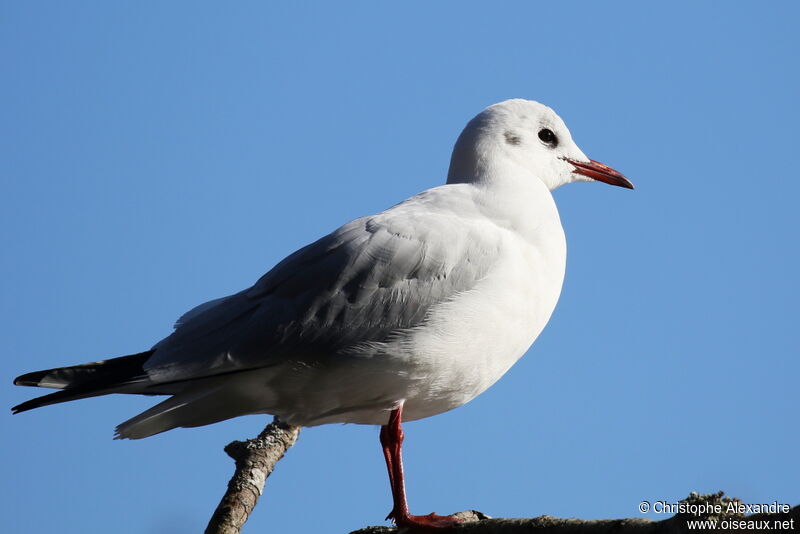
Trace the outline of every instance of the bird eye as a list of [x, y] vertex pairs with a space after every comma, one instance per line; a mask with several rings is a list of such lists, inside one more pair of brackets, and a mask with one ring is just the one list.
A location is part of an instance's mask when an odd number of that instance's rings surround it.
[[539, 131], [538, 136], [541, 141], [552, 148], [555, 148], [558, 144], [558, 140], [555, 134], [549, 129], [543, 129]]

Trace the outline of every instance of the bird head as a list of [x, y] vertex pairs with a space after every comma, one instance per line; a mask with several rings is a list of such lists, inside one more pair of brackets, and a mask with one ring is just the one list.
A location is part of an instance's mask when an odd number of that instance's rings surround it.
[[488, 183], [505, 179], [509, 176], [536, 176], [550, 191], [569, 182], [582, 181], [598, 181], [617, 186], [633, 189], [633, 184], [619, 172], [586, 156], [574, 142], [568, 129], [561, 118], [550, 108], [535, 101], [512, 99], [489, 106], [469, 122], [459, 137], [453, 151], [447, 183]]

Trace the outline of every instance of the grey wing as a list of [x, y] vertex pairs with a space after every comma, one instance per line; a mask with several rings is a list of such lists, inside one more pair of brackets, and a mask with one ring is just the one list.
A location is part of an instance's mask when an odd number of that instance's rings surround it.
[[252, 287], [239, 293], [203, 304], [187, 313], [177, 322], [175, 332], [156, 345], [155, 352], [145, 366], [153, 382], [177, 381], [271, 365], [290, 359], [314, 361], [329, 358], [362, 344], [383, 342], [396, 332], [420, 325], [431, 307], [473, 287], [486, 273], [494, 261], [496, 247], [481, 238], [481, 232], [459, 227], [454, 233], [452, 217], [429, 215], [414, 222], [412, 229], [407, 217], [393, 218], [384, 214], [358, 219], [287, 257], [266, 274]]

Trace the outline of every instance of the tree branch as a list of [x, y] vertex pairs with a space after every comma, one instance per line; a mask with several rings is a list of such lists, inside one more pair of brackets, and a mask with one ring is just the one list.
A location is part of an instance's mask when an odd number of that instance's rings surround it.
[[[452, 532], [479, 534], [518, 534], [536, 532], [551, 534], [671, 534], [712, 530], [721, 533], [792, 531], [800, 529], [800, 505], [782, 513], [762, 513], [746, 515], [740, 510], [741, 501], [720, 493], [705, 495], [691, 494], [681, 502], [690, 505], [705, 505], [705, 512], [697, 515], [683, 512], [658, 522], [647, 518], [607, 519], [598, 520], [564, 519], [547, 516], [533, 518], [511, 519], [492, 518], [474, 510], [455, 514], [464, 520], [463, 524], [453, 529]], [[225, 446], [225, 452], [235, 460], [236, 470], [228, 485], [227, 490], [205, 530], [205, 534], [239, 534], [261, 495], [266, 479], [273, 471], [277, 463], [298, 438], [301, 427], [285, 424], [276, 417], [257, 437], [243, 442], [235, 441]], [[409, 531], [386, 526], [371, 526], [350, 534], [403, 534]], [[689, 521], [717, 521], [716, 527], [697, 524], [693, 530], [689, 528]]]
[[[465, 520], [464, 524], [451, 531], [455, 533], [490, 534], [526, 534], [534, 532], [552, 534], [673, 534], [699, 531], [725, 533], [792, 531], [800, 529], [800, 506], [796, 506], [785, 513], [763, 513], [746, 516], [742, 513], [726, 513], [729, 503], [741, 504], [741, 500], [725, 497], [722, 491], [716, 494], [700, 495], [693, 493], [686, 499], [682, 501], [688, 504], [719, 504], [722, 510], [721, 514], [707, 513], [698, 515], [686, 514], [678, 514], [664, 520], [656, 521], [645, 518], [611, 519], [596, 520], [564, 519], [547, 516], [519, 519], [494, 519], [475, 511], [462, 512], [456, 515]], [[383, 526], [372, 526], [350, 533], [353, 534], [398, 534], [404, 532], [395, 528]], [[690, 530], [688, 521], [717, 521], [717, 528], [706, 525]]]
[[228, 484], [227, 490], [210, 520], [204, 534], [238, 534], [252, 512], [263, 490], [267, 477], [272, 473], [276, 464], [299, 437], [300, 427], [286, 424], [275, 418], [257, 437], [244, 442], [234, 441], [228, 444], [224, 450], [236, 463], [235, 473]]

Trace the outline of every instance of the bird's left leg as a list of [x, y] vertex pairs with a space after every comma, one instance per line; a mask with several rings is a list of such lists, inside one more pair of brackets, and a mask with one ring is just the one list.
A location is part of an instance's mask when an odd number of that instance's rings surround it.
[[392, 519], [398, 527], [404, 527], [419, 531], [437, 530], [450, 528], [460, 523], [461, 519], [451, 516], [443, 516], [432, 514], [421, 516], [410, 515], [406, 498], [402, 459], [402, 444], [404, 437], [402, 426], [402, 404], [390, 413], [388, 424], [381, 427], [380, 439], [389, 474], [394, 506], [386, 519]]

